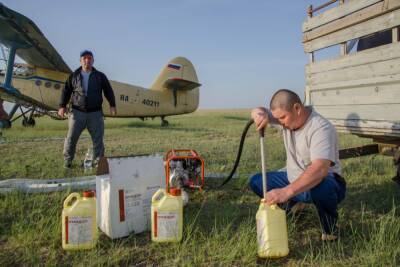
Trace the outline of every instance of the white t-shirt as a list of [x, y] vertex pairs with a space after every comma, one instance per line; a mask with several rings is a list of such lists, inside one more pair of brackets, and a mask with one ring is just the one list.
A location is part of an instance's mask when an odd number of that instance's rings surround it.
[[82, 83], [83, 89], [86, 96], [87, 96], [88, 86], [89, 81], [89, 77], [91, 73], [91, 70], [90, 72], [86, 72], [82, 70], [81, 69], [82, 80], [83, 78]]
[[313, 160], [320, 159], [326, 159], [332, 162], [329, 171], [334, 173], [341, 174], [341, 169], [340, 165], [338, 147], [339, 147], [337, 133], [335, 127], [326, 119], [316, 112], [310, 107], [306, 107], [312, 109], [310, 114], [304, 125], [300, 128], [294, 131], [282, 127], [269, 111], [270, 124], [282, 130], [287, 157], [286, 165], [289, 183], [295, 181], [303, 173]]

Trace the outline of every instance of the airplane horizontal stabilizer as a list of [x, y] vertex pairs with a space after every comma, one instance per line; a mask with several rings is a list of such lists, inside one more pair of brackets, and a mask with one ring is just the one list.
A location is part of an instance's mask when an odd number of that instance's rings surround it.
[[174, 90], [191, 90], [200, 86], [201, 86], [201, 84], [196, 82], [191, 81], [179, 78], [169, 78], [164, 82], [164, 86], [169, 89]]

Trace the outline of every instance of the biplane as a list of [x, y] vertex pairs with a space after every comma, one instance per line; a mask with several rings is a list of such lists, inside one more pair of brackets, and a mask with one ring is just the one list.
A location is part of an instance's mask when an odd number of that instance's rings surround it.
[[[32, 20], [0, 3], [0, 44], [8, 49], [7, 53], [2, 50], [5, 62], [5, 68], [0, 74], [4, 80], [0, 85], [0, 128], [6, 128], [11, 127], [12, 122], [23, 116], [22, 125], [27, 126], [35, 126], [34, 116], [38, 114], [48, 115], [56, 119], [63, 119], [57, 115], [61, 93], [66, 80], [72, 71]], [[115, 81], [110, 81], [116, 98], [117, 112], [116, 117], [137, 118], [142, 119], [160, 117], [162, 126], [167, 126], [166, 116], [190, 113], [197, 109], [199, 102], [199, 89], [200, 85], [194, 67], [190, 61], [183, 57], [176, 57], [168, 62], [149, 89]], [[15, 103], [8, 115], [3, 107], [3, 100]], [[104, 101], [103, 110], [104, 116], [110, 116], [108, 102]], [[26, 63], [15, 63], [16, 55]], [[22, 112], [17, 115], [18, 108]]]

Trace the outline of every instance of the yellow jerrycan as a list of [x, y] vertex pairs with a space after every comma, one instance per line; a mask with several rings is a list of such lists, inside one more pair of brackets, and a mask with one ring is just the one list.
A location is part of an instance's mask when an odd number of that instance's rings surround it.
[[178, 188], [170, 188], [169, 193], [164, 189], [160, 189], [154, 194], [152, 198], [151, 213], [151, 237], [152, 241], [157, 242], [177, 242], [181, 241], [182, 237], [183, 221], [183, 201], [181, 195], [181, 190]]
[[98, 237], [96, 214], [96, 199], [93, 191], [83, 191], [83, 197], [77, 193], [72, 193], [65, 199], [62, 214], [62, 247], [66, 250], [70, 250], [91, 249], [96, 245]]
[[262, 175], [263, 197], [256, 215], [257, 238], [258, 248], [258, 256], [261, 258], [277, 258], [287, 256], [289, 252], [288, 243], [287, 225], [286, 218], [286, 213], [276, 205], [268, 205], [265, 203], [267, 188], [267, 182], [265, 161], [264, 148], [264, 132], [262, 129], [260, 133], [261, 161], [262, 169]]
[[276, 205], [268, 205], [264, 203], [264, 199], [262, 199], [258, 210], [256, 216], [257, 235], [258, 251], [258, 256], [261, 258], [277, 258], [287, 256], [289, 252], [288, 243], [288, 239], [286, 219], [286, 215], [285, 211], [281, 209]]

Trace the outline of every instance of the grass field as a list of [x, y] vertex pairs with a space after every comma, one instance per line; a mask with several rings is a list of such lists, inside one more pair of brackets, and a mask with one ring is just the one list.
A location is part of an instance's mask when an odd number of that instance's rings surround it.
[[[309, 206], [301, 216], [288, 218], [290, 255], [280, 260], [262, 260], [257, 258], [255, 218], [259, 200], [247, 187], [248, 173], [260, 172], [261, 166], [259, 156], [258, 135], [252, 127], [247, 137], [238, 172], [240, 177], [225, 188], [216, 190], [210, 188], [221, 181], [207, 181], [206, 191], [194, 193], [184, 211], [184, 238], [180, 244], [157, 244], [151, 242], [149, 232], [113, 241], [102, 233], [96, 248], [88, 251], [66, 252], [61, 247], [61, 219], [62, 203], [69, 191], [32, 195], [16, 192], [0, 196], [0, 266], [30, 265], [68, 266], [109, 265], [168, 266], [251, 266], [259, 265], [282, 266], [395, 266], [400, 264], [400, 188], [390, 179], [395, 171], [391, 158], [378, 155], [342, 160], [343, 173], [348, 183], [348, 195], [340, 207], [340, 222], [341, 236], [338, 242], [325, 244], [320, 241], [320, 227], [315, 207]], [[245, 110], [199, 111], [193, 114], [169, 118], [170, 127], [161, 129], [159, 120], [141, 122], [133, 119], [107, 119], [105, 136], [106, 154], [117, 156], [159, 152], [163, 153], [172, 148], [191, 148], [196, 150], [204, 157], [207, 172], [228, 173], [233, 166], [242, 130], [248, 119], [249, 111]], [[3, 137], [0, 141], [0, 180], [14, 178], [54, 178], [83, 176], [82, 162], [86, 151], [91, 144], [87, 131], [83, 134], [78, 146], [74, 168], [70, 173], [63, 170], [62, 147], [67, 125], [66, 121], [56, 121], [40, 117], [35, 128], [27, 129], [16, 124], [12, 129], [3, 132]], [[284, 167], [285, 155], [282, 140], [278, 132], [269, 129], [266, 134], [267, 168], [272, 170]], [[349, 135], [340, 135], [341, 148], [367, 144], [372, 141]]]

